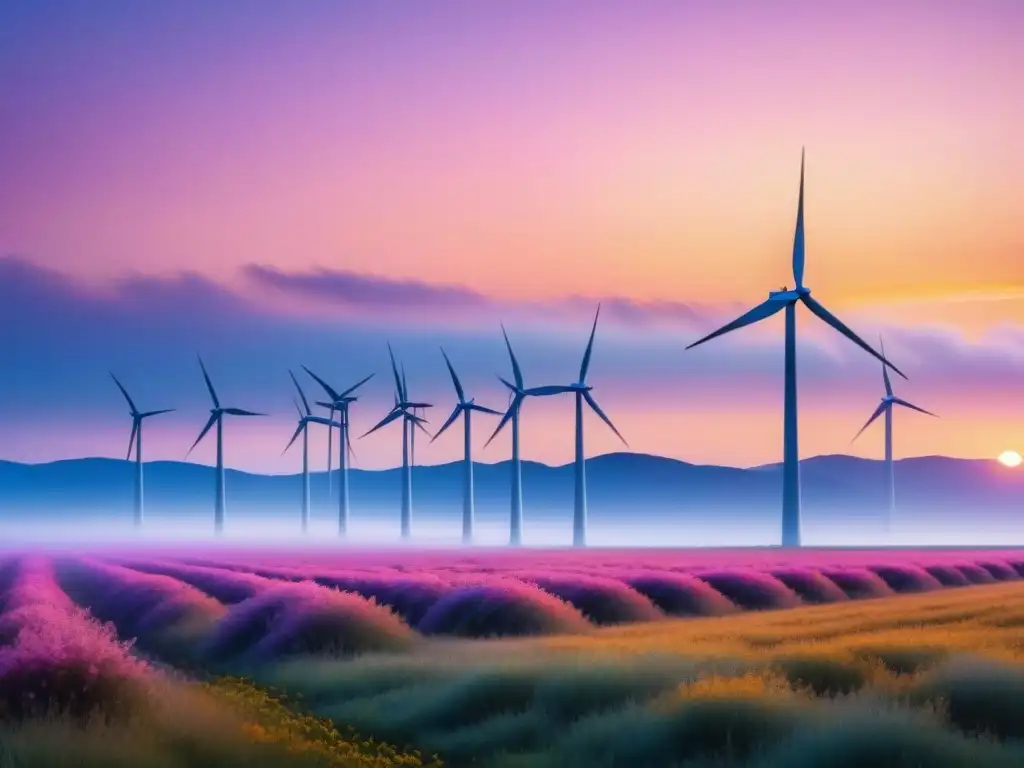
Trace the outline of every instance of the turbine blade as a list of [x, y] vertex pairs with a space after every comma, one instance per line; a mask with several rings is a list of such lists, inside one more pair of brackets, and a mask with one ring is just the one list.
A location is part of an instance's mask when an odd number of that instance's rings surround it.
[[401, 367], [402, 386], [401, 393], [401, 398], [403, 402], [407, 401], [409, 396], [408, 393], [407, 380], [405, 368], [404, 369], [404, 362]]
[[343, 426], [341, 423], [322, 417], [316, 416], [304, 417], [304, 422], [309, 423], [313, 423], [339, 429]]
[[447, 420], [431, 439], [431, 443], [433, 442], [451, 426], [455, 422], [462, 411], [464, 407], [460, 402], [455, 408]]
[[133, 416], [137, 415], [138, 411], [134, 403], [127, 392], [125, 388], [111, 371], [110, 375], [128, 403], [130, 407]]
[[136, 416], [140, 419], [148, 418], [156, 415], [160, 415], [166, 413], [174, 412], [177, 409], [162, 409], [160, 410], [151, 411], [138, 414]]
[[387, 343], [390, 360], [395, 381], [397, 391], [400, 399], [404, 401], [405, 400], [405, 396], [402, 385], [402, 381], [399, 375], [398, 369], [390, 342]]
[[513, 399], [512, 402], [496, 428], [485, 444], [485, 448], [489, 445], [511, 419], [520, 406], [523, 398], [522, 395], [516, 394]]
[[342, 392], [340, 396], [335, 398], [335, 401], [340, 400], [347, 397], [374, 377], [376, 373], [372, 373], [360, 381], [343, 392]]
[[515, 393], [519, 390], [517, 387], [509, 382], [503, 377], [499, 375], [497, 378], [510, 390], [510, 393]]
[[889, 406], [889, 404], [883, 401], [876, 409], [872, 415], [854, 437], [851, 441], [851, 444], [856, 441], [863, 432], [880, 416], [884, 413]]
[[298, 414], [300, 420], [304, 418], [305, 414], [303, 414], [302, 410], [299, 405], [297, 401], [293, 397], [293, 403], [295, 407]]
[[527, 396], [548, 396], [572, 392], [574, 391], [571, 387], [556, 385], [551, 385], [532, 388], [524, 391]]
[[210, 416], [208, 421], [193, 444], [186, 455], [186, 458], [205, 436], [214, 425], [220, 417], [220, 413], [215, 413]]
[[391, 423], [402, 416], [404, 412], [399, 409], [392, 410], [384, 419], [382, 419], [379, 423], [362, 435], [361, 434], [360, 439], [374, 432]]
[[405, 403], [405, 407], [408, 409], [424, 409], [433, 407], [433, 404], [427, 403], [412, 402], [410, 403]]
[[515, 381], [518, 388], [523, 390], [523, 378], [520, 366], [515, 356], [506, 331], [502, 323], [501, 327], [504, 338], [510, 357]]
[[315, 401], [318, 406], [329, 409], [333, 411], [335, 407], [334, 402], [319, 401]]
[[592, 352], [601, 305], [599, 304], [595, 316], [592, 329], [582, 362], [580, 370], [579, 382], [583, 383], [585, 379], [590, 363]]
[[785, 299], [769, 298], [764, 302], [733, 321], [686, 347], [687, 350], [695, 347], [720, 336], [770, 317], [784, 308], [789, 301]]
[[291, 370], [289, 370], [289, 374], [299, 394], [305, 410], [305, 415], [311, 414], [309, 403], [299, 383]]
[[215, 408], [220, 408], [220, 403], [210, 378], [205, 368], [205, 366], [200, 356], [199, 361], [205, 382], [211, 396]]
[[[883, 364], [882, 366], [883, 380], [886, 393], [887, 396], [893, 396], [893, 392], [890, 379], [888, 374], [887, 367]], [[885, 357], [884, 343], [881, 334], [879, 335], [880, 345], [880, 351], [882, 356]]]
[[472, 403], [467, 406], [469, 409], [493, 415], [502, 415], [502, 412]]
[[305, 421], [300, 421], [300, 422], [290, 441], [282, 452], [282, 456], [286, 453], [298, 437], [302, 432], [306, 425]]
[[597, 403], [589, 391], [584, 390], [582, 394], [587, 403], [594, 411], [609, 427], [628, 448], [628, 443]]
[[325, 381], [314, 373], [307, 367], [304, 364], [302, 367], [324, 390], [332, 400], [336, 402], [341, 397]]
[[442, 346], [441, 351], [443, 356], [451, 377], [460, 403], [465, 403], [465, 396], [463, 388], [449, 359]]
[[133, 449], [137, 432], [140, 426], [140, 420], [137, 418], [133, 420], [133, 424], [130, 436], [129, 445], [126, 457], [126, 460], [129, 460]]
[[346, 440], [351, 458], [354, 461], [356, 457], [356, 454], [352, 445], [350, 434], [350, 430], [346, 430]]
[[803, 285], [805, 262], [804, 202], [804, 149], [802, 149], [797, 219], [793, 247], [793, 273], [796, 287], [800, 289]]
[[938, 418], [938, 415], [913, 404], [903, 399], [894, 397], [892, 402], [925, 414]]
[[878, 352], [873, 349], [820, 303], [809, 294], [803, 294], [800, 298], [811, 311], [822, 320], [870, 354], [892, 369], [903, 378], [907, 378], [901, 371]]
[[249, 411], [244, 409], [234, 408], [223, 409], [223, 413], [236, 416], [265, 416], [268, 414]]
[[420, 429], [425, 434], [429, 437], [431, 436], [429, 432], [423, 425], [425, 422], [417, 417], [407, 415], [407, 420], [411, 422], [415, 427]]

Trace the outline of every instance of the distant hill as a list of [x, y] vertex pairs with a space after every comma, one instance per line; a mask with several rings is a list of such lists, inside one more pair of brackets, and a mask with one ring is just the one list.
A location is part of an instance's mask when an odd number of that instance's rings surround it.
[[[738, 521], [777, 517], [781, 494], [781, 465], [775, 464], [750, 469], [696, 465], [663, 457], [632, 453], [614, 453], [593, 458], [587, 461], [588, 499], [592, 519], [621, 523], [640, 519], [655, 522], [729, 518]], [[131, 511], [134, 464], [121, 459], [87, 458], [32, 465], [0, 461], [0, 520], [24, 515], [36, 520], [65, 516], [127, 514]], [[989, 520], [1018, 516], [1024, 501], [1024, 470], [1010, 470], [992, 461], [929, 457], [902, 459], [895, 464], [900, 515], [932, 519], [953, 515]], [[885, 507], [883, 462], [838, 455], [812, 457], [801, 463], [803, 502], [807, 516], [871, 514]], [[167, 516], [209, 515], [212, 507], [214, 472], [209, 466], [180, 462], [154, 462], [145, 464], [146, 513]], [[299, 474], [270, 476], [227, 470], [228, 509], [259, 515], [293, 514], [298, 507], [301, 489]], [[524, 507], [531, 519], [564, 518], [572, 511], [573, 465], [552, 467], [533, 462], [523, 462]], [[461, 508], [461, 463], [414, 467], [414, 507], [418, 516], [458, 515]], [[377, 471], [354, 469], [350, 471], [352, 513], [393, 518], [400, 504], [400, 468]], [[509, 462], [475, 465], [478, 509], [483, 516], [507, 514], [509, 500]], [[325, 515], [337, 504], [328, 499], [326, 473], [311, 475], [315, 514]]]

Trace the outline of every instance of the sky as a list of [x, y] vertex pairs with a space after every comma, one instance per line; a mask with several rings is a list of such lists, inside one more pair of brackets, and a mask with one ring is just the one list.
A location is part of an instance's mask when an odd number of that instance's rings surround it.
[[[360, 434], [385, 415], [392, 400], [386, 341], [407, 368], [411, 394], [434, 403], [429, 424], [436, 430], [454, 406], [454, 393], [438, 347], [444, 345], [470, 394], [493, 408], [508, 404], [496, 375], [510, 372], [499, 323], [504, 322], [530, 385], [574, 381], [598, 301], [603, 306], [590, 374], [595, 396], [634, 450], [703, 463], [749, 466], [781, 460], [782, 315], [692, 351], [686, 345], [792, 282], [791, 255], [801, 147], [807, 147], [807, 282], [817, 298], [874, 345], [883, 333], [890, 358], [908, 375], [896, 392], [942, 418], [903, 411], [896, 418], [896, 454], [986, 457], [1024, 446], [1024, 102], [1024, 6], [1016, 0], [860, 2], [597, 0], [303, 2], [7, 0], [0, 14], [0, 459], [35, 462], [82, 456], [124, 456], [131, 419], [108, 373], [114, 370], [142, 409], [177, 408], [145, 425], [145, 459], [183, 459], [211, 407], [195, 356], [202, 354], [224, 403], [270, 414], [227, 423], [224, 460], [231, 467], [271, 473], [297, 471], [302, 451], [280, 455], [295, 425], [289, 367], [301, 375], [307, 394], [322, 394], [300, 368], [304, 364], [341, 389], [374, 372], [351, 416]], [[879, 364], [803, 311], [798, 319], [801, 453], [883, 454], [880, 426], [849, 443], [883, 394]], [[573, 406], [570, 398], [550, 398], [523, 409], [523, 455], [549, 464], [571, 462]], [[357, 467], [388, 467], [400, 462], [400, 433], [394, 425], [355, 443]], [[461, 429], [452, 429], [431, 445], [417, 445], [417, 463], [441, 463], [461, 458]], [[483, 447], [494, 422], [475, 419], [475, 458], [490, 462], [508, 458], [508, 434]], [[588, 454], [625, 449], [591, 413], [585, 424]], [[325, 454], [323, 433], [312, 435], [315, 467]], [[212, 439], [189, 458], [213, 462]]]

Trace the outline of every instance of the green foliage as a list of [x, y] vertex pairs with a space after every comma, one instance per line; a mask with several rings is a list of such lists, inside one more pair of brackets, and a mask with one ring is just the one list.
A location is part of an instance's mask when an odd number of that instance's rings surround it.
[[794, 656], [777, 659], [770, 666], [780, 673], [793, 686], [799, 688], [809, 688], [816, 696], [833, 696], [853, 693], [864, 687], [868, 681], [868, 675], [865, 669], [855, 664], [830, 657], [818, 656]]

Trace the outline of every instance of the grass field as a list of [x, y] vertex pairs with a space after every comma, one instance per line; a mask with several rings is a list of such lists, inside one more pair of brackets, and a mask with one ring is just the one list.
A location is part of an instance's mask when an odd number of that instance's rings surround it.
[[316, 556], [230, 553], [202, 560], [173, 554], [130, 559], [108, 553], [11, 556], [0, 563], [0, 766], [351, 766], [430, 765], [539, 768], [543, 766], [730, 766], [756, 768], [859, 766], [1024, 766], [1024, 556], [1013, 552], [736, 552], [726, 553], [543, 553], [451, 555], [417, 553]]

